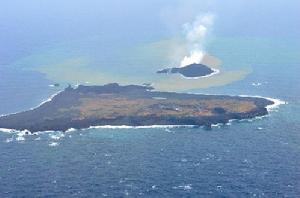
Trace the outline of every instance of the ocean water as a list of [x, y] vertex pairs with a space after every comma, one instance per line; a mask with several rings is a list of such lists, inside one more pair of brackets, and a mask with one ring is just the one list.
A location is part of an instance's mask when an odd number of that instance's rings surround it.
[[[199, 128], [98, 129], [90, 129], [74, 131], [41, 133], [34, 135], [26, 135], [20, 132], [9, 132], [3, 129], [0, 133], [0, 197], [250, 197], [300, 197], [300, 191], [300, 41], [298, 36], [300, 24], [297, 16], [297, 1], [289, 1], [286, 5], [289, 11], [282, 11], [282, 1], [271, 6], [254, 0], [254, 3], [232, 3], [216, 5], [213, 10], [220, 15], [211, 40], [206, 46], [207, 52], [221, 60], [221, 71], [229, 75], [203, 82], [180, 91], [199, 93], [246, 95], [257, 95], [281, 99], [287, 103], [273, 110], [270, 115], [259, 119], [234, 122], [228, 125], [216, 126], [211, 130]], [[156, 76], [155, 71], [162, 66], [176, 63], [175, 59], [170, 59], [170, 49], [180, 43], [180, 28], [175, 30], [162, 23], [157, 9], [166, 6], [164, 14], [173, 9], [173, 1], [155, 2], [151, 6], [132, 1], [127, 9], [137, 13], [122, 13], [112, 18], [110, 11], [98, 14], [94, 9], [79, 9], [77, 4], [72, 6], [81, 12], [65, 14], [51, 15], [54, 8], [59, 8], [54, 0], [50, 11], [46, 8], [48, 3], [35, 11], [53, 19], [48, 28], [31, 15], [28, 7], [38, 8], [33, 2], [19, 15], [31, 20], [22, 25], [22, 17], [9, 18], [9, 11], [13, 6], [8, 3], [2, 4], [8, 9], [0, 16], [7, 20], [0, 22], [2, 31], [0, 41], [6, 45], [0, 45], [0, 115], [22, 111], [36, 106], [71, 83], [101, 84], [108, 82], [136, 83], [153, 82], [159, 83], [162, 78]], [[257, 8], [254, 19], [250, 17], [251, 13], [243, 7]], [[82, 16], [81, 21], [74, 22], [70, 19], [77, 14]], [[271, 16], [277, 16], [279, 10], [285, 15], [275, 20]], [[68, 19], [67, 27], [58, 18]], [[48, 86], [58, 82], [60, 87]], [[120, 23], [122, 16], [127, 23]], [[16, 19], [17, 25], [12, 23], [11, 19]], [[146, 16], [153, 12], [155, 17]], [[146, 6], [149, 10], [141, 12]], [[107, 24], [109, 20], [115, 25]], [[95, 20], [99, 26], [94, 26]], [[247, 27], [241, 28], [247, 22]], [[237, 21], [231, 22], [239, 16]], [[173, 82], [179, 86], [180, 82]]]

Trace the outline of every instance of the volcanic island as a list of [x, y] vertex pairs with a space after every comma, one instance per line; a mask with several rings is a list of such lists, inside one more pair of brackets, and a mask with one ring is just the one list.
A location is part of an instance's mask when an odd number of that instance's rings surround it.
[[70, 86], [61, 91], [48, 101], [33, 109], [0, 117], [0, 128], [20, 130], [27, 130], [31, 132], [44, 131], [66, 131], [71, 128], [78, 129], [88, 128], [92, 126], [141, 126], [164, 125], [170, 125], [183, 126], [187, 125], [211, 127], [211, 125], [221, 123], [227, 123], [233, 119], [248, 119], [268, 114], [267, 106], [275, 103], [270, 100], [257, 97], [249, 97], [218, 95], [208, 95], [168, 92], [155, 91], [153, 87], [148, 86], [130, 85], [122, 86], [116, 83], [99, 86], [88, 86], [80, 85], [75, 88]]
[[209, 67], [203, 64], [198, 64], [194, 63], [196, 64], [192, 64], [182, 67], [164, 68], [166, 69], [159, 70], [155, 73], [160, 74], [181, 74], [183, 77], [188, 78], [198, 78], [210, 76], [218, 73], [219, 71], [215, 69]]

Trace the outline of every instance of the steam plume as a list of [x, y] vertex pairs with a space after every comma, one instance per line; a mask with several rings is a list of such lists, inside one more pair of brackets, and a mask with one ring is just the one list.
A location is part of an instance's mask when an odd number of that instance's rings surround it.
[[197, 64], [201, 62], [205, 54], [204, 49], [204, 42], [207, 36], [209, 30], [212, 26], [214, 22], [214, 15], [210, 14], [204, 14], [206, 15], [201, 15], [197, 17], [195, 21], [192, 23], [187, 23], [183, 25], [185, 36], [186, 36], [186, 40], [190, 49], [190, 53], [187, 57], [186, 55], [181, 62], [182, 67], [190, 64], [197, 63]]

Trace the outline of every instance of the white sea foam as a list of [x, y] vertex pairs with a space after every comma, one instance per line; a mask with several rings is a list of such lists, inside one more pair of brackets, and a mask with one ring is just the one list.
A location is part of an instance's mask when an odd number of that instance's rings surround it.
[[[33, 110], [38, 108], [44, 104], [52, 101], [53, 98], [57, 95], [63, 91], [60, 91], [52, 95], [47, 99], [42, 102], [37, 106], [32, 108], [29, 109], [32, 110]], [[0, 115], [0, 118], [6, 116], [13, 115], [24, 112], [26, 111], [20, 111], [18, 112], [13, 113], [5, 114]], [[1, 132], [2, 130], [2, 129], [0, 130]]]
[[188, 160], [184, 158], [180, 160], [182, 161], [180, 162], [186, 163], [184, 162], [188, 162]]
[[24, 137], [29, 136], [36, 135], [39, 133], [32, 133], [28, 130], [20, 130], [10, 129], [0, 128], [0, 132], [8, 133], [13, 134], [11, 138], [6, 139], [5, 143], [6, 142], [11, 142], [15, 140], [15, 141], [19, 141], [22, 142], [26, 140], [26, 138]]
[[60, 144], [56, 142], [53, 142], [49, 143], [50, 148], [51, 147], [55, 147], [59, 145]]
[[186, 191], [192, 190], [192, 185], [190, 184], [186, 184], [188, 185], [183, 185], [172, 187], [174, 189], [182, 189]]
[[73, 132], [77, 130], [75, 128], [71, 128], [67, 130], [66, 133]]
[[59, 140], [64, 137], [66, 136], [62, 133], [58, 133], [60, 134], [50, 134], [49, 136], [50, 138], [55, 140]]
[[76, 83], [78, 84], [75, 84], [74, 88], [75, 87], [76, 90], [80, 85], [83, 85], [80, 83]]
[[194, 125], [157, 125], [141, 126], [136, 126], [122, 125], [116, 126], [108, 125], [105, 125], [101, 126], [92, 126], [86, 129], [145, 129], [156, 128], [160, 129], [171, 128], [193, 128], [196, 126]]
[[16, 136], [16, 141], [25, 141], [25, 137], [23, 136], [18, 136], [17, 138]]
[[13, 140], [13, 138], [8, 138], [4, 141], [7, 143], [14, 141]]
[[14, 139], [17, 141], [25, 141], [25, 136], [30, 135], [32, 135], [29, 133], [31, 132], [27, 130], [24, 130], [17, 132], [17, 137]]
[[287, 102], [279, 99], [267, 97], [259, 96], [242, 95], [240, 95], [238, 96], [242, 97], [246, 97], [259, 98], [263, 98], [269, 100], [273, 102], [273, 104], [266, 106], [266, 107], [268, 111], [268, 112], [273, 111], [273, 110], [278, 108], [281, 105], [288, 104]]
[[263, 84], [258, 82], [258, 83], [253, 82], [252, 85], [252, 86], [256, 86], [257, 87], [262, 85]]
[[60, 91], [52, 95], [47, 99], [39, 104], [37, 107], [31, 108], [31, 110], [35, 109], [43, 105], [44, 104], [52, 101], [52, 99], [60, 93], [63, 91]]
[[0, 131], [6, 133], [12, 133], [16, 132], [16, 130], [12, 129], [0, 128]]
[[30, 135], [30, 131], [26, 129], [24, 130], [9, 129], [5, 128], [0, 128], [0, 132], [9, 133], [17, 133], [18, 136]]
[[173, 133], [173, 131], [168, 128], [166, 128], [165, 131], [169, 133]]
[[213, 124], [210, 126], [219, 128], [224, 124], [222, 123], [216, 123], [218, 124]]
[[[241, 95], [238, 96], [241, 97], [246, 97], [259, 98], [263, 98], [269, 100], [273, 102], [273, 104], [266, 106], [267, 111], [270, 112], [276, 111], [279, 107], [281, 105], [288, 104], [288, 102], [278, 99], [266, 97], [260, 96]], [[232, 124], [234, 122], [244, 122], [244, 121], [248, 122], [252, 122], [256, 120], [260, 120], [271, 115], [268, 115], [270, 114], [262, 116], [257, 116], [253, 118], [237, 120], [238, 119], [232, 119], [227, 123]], [[261, 126], [260, 128], [259, 126], [258, 130], [262, 130]]]
[[[270, 112], [276, 111], [279, 107], [281, 105], [288, 104], [288, 102], [279, 99], [273, 98], [260, 96], [256, 95], [257, 96], [249, 95], [237, 95], [240, 97], [260, 98], [266, 99], [271, 101], [274, 103], [266, 106], [267, 111]], [[232, 125], [233, 122], [244, 122], [244, 121], [248, 122], [252, 122], [256, 120], [260, 120], [271, 115], [268, 115], [270, 114], [262, 116], [257, 116], [253, 118], [243, 119], [240, 120], [236, 119], [230, 119], [228, 123], [225, 124], [227, 125]], [[216, 125], [211, 125], [219, 128], [221, 124], [214, 124]], [[213, 94], [198, 94], [201, 95], [215, 95]], [[230, 96], [236, 96], [234, 95], [227, 95]], [[216, 93], [215, 96], [218, 96]], [[195, 94], [194, 92], [193, 94]]]
[[52, 133], [57, 132], [59, 133], [63, 131], [57, 131], [51, 130], [43, 131], [31, 132], [31, 131], [26, 129], [24, 130], [10, 129], [4, 128], [0, 128], [0, 132], [9, 133], [14, 133], [28, 135], [38, 135], [48, 133]]

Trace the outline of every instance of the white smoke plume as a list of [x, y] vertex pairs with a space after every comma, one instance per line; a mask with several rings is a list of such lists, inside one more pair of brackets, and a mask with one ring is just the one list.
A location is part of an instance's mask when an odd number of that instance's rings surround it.
[[215, 18], [213, 14], [205, 14], [197, 17], [195, 21], [192, 23], [187, 23], [183, 25], [185, 36], [186, 36], [186, 40], [190, 49], [190, 53], [187, 57], [186, 55], [181, 62], [181, 67], [192, 64], [197, 63], [201, 63], [202, 60], [205, 54], [204, 49], [204, 42], [210, 30], [214, 23], [214, 18]]

